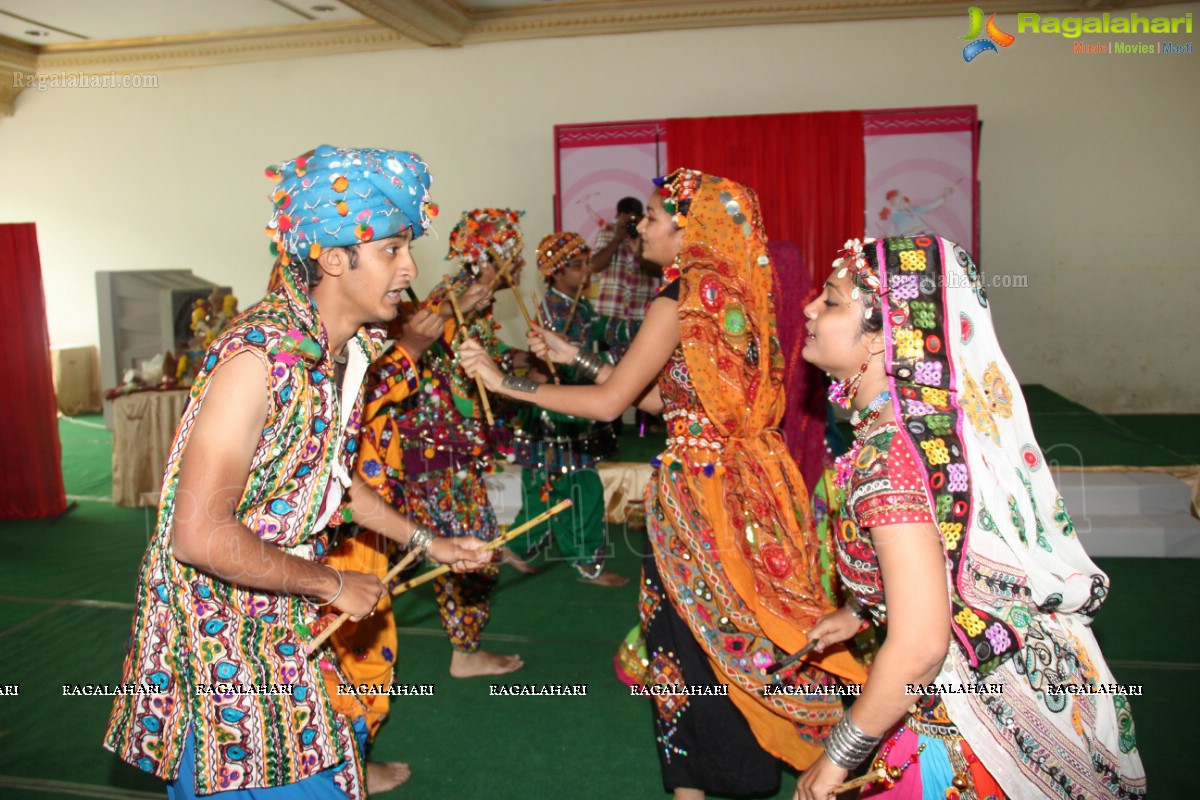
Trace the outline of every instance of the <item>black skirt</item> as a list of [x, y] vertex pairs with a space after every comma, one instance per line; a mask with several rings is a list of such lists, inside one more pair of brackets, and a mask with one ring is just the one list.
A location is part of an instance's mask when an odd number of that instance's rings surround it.
[[[760, 746], [747, 722], [728, 696], [708, 695], [655, 695], [652, 704], [657, 747], [665, 788], [669, 793], [679, 788], [701, 789], [707, 794], [743, 798], [775, 795], [780, 788], [781, 762]], [[684, 685], [691, 687], [719, 687], [723, 684], [715, 677], [710, 661], [665, 593], [652, 552], [643, 557], [643, 581], [640, 607], [652, 682], [659, 684]]]

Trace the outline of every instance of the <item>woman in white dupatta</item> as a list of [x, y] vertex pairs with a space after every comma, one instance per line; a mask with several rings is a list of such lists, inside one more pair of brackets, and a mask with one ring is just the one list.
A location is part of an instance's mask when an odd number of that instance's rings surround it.
[[888, 630], [862, 695], [826, 742], [824, 755], [799, 781], [797, 799], [823, 798], [867, 757], [876, 776], [863, 795], [893, 798], [1141, 798], [1147, 791], [1128, 700], [1105, 663], [1089, 624], [1108, 593], [1108, 578], [1086, 556], [1035, 438], [1023, 396], [995, 336], [982, 274], [962, 247], [934, 236], [848, 242], [820, 296], [805, 308], [809, 336], [802, 355], [835, 379], [830, 398], [854, 409], [855, 443], [836, 469], [847, 500], [836, 533], [839, 572], [854, 596], [847, 605], [822, 619], [809, 635], [827, 646], [855, 634], [861, 616]]

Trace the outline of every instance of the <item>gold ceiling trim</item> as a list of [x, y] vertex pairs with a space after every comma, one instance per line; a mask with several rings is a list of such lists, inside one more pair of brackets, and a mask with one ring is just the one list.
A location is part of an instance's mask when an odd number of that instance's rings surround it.
[[460, 43], [472, 24], [471, 14], [456, 3], [443, 0], [341, 0], [345, 5], [382, 25], [412, 38], [428, 46], [452, 46]]
[[[527, 39], [755, 25], [965, 15], [962, 0], [692, 0], [613, 0], [584, 4], [531, 5], [518, 8], [470, 11], [454, 0], [342, 0], [368, 19], [186, 35], [35, 46], [0, 36], [0, 116], [11, 116], [22, 77], [67, 72], [90, 74], [141, 73], [272, 60], [432, 46], [446, 46]], [[1159, 5], [1159, 0], [993, 0], [988, 12], [1016, 11], [1093, 13]]]
[[36, 70], [37, 51], [35, 47], [0, 36], [0, 118], [13, 116], [15, 100], [25, 87], [26, 81], [32, 77]]
[[[472, 14], [473, 24], [463, 44], [530, 38], [649, 32], [695, 28], [957, 16], [966, 16], [966, 5], [960, 0], [798, 0], [775, 2], [707, 2], [703, 0], [673, 0], [669, 2], [635, 4], [618, 2], [481, 10]], [[994, 0], [986, 9], [994, 13], [1019, 11], [1097, 13], [1102, 10], [1162, 5], [1160, 0]]]
[[88, 72], [167, 70], [296, 57], [305, 57], [419, 46], [416, 42], [370, 21], [353, 21], [243, 30], [232, 32], [51, 45], [39, 49], [37, 68], [39, 73], [74, 70]]

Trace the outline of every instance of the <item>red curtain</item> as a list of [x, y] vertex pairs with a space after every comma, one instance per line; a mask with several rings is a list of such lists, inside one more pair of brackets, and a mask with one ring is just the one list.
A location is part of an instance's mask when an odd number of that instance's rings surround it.
[[[805, 318], [800, 313], [776, 313], [777, 332], [785, 359], [786, 406], [782, 424], [783, 435], [811, 493], [822, 473], [825, 459], [824, 439], [827, 421], [826, 397], [827, 385], [823, 373], [800, 357], [807, 333], [804, 327]], [[798, 298], [805, 303], [816, 294], [814, 284], [797, 243], [775, 240], [768, 245], [776, 280], [776, 296]]]
[[[817, 283], [823, 282], [838, 251], [848, 238], [862, 237], [865, 223], [865, 167], [862, 112], [852, 111], [748, 116], [666, 119], [667, 153], [671, 169], [685, 167], [729, 178], [754, 188], [759, 196], [768, 239], [798, 243], [803, 261]], [[778, 297], [780, 310], [802, 298]]]
[[4, 320], [8, 373], [11, 377], [0, 396], [0, 518], [41, 518], [59, 515], [66, 510], [66, 502], [61, 469], [61, 447], [58, 433], [57, 408], [52, 379], [49, 342], [35, 224], [0, 224], [0, 319]]

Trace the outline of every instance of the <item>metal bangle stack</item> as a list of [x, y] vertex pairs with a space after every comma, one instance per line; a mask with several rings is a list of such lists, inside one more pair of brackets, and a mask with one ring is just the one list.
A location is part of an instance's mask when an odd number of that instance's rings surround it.
[[571, 366], [578, 371], [580, 377], [589, 382], [594, 383], [600, 372], [604, 363], [599, 355], [581, 347], [572, 361]]
[[852, 770], [866, 760], [883, 737], [872, 737], [859, 730], [847, 712], [839, 722], [834, 725], [825, 743], [825, 754], [835, 764], [843, 769]]
[[409, 550], [415, 550], [426, 551], [434, 539], [436, 535], [433, 530], [426, 526], [422, 525], [418, 525], [413, 532], [409, 541], [408, 546]]

